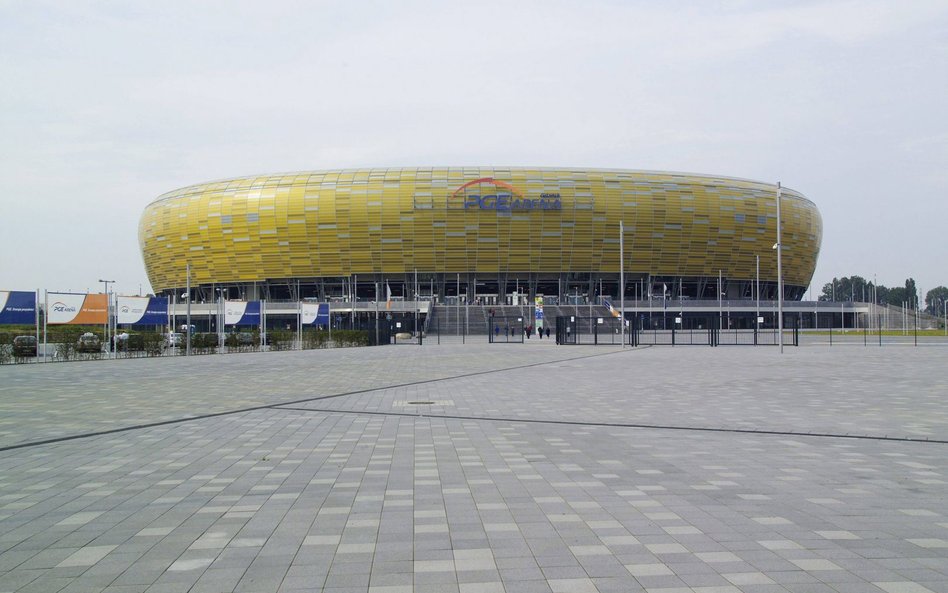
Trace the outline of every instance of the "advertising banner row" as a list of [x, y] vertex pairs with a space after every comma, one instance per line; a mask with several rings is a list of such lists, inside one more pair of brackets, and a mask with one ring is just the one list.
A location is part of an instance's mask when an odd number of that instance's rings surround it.
[[[104, 294], [47, 293], [48, 311], [47, 324], [79, 324], [96, 325], [108, 323], [108, 297]], [[134, 297], [116, 296], [116, 323], [123, 325], [159, 325], [166, 324], [168, 319], [168, 300], [160, 297]]]
[[[47, 324], [66, 324], [103, 325], [108, 322], [108, 296], [103, 294], [65, 293], [48, 292], [46, 298], [48, 315], [46, 320]], [[115, 322], [120, 325], [163, 325], [169, 323], [169, 301], [163, 297], [115, 296]], [[17, 324], [35, 324], [37, 319], [37, 293], [33, 291], [0, 291], [0, 325]], [[236, 326], [258, 326], [261, 322], [261, 301], [224, 301], [224, 324]], [[329, 304], [301, 303], [299, 313], [302, 326], [329, 326]]]

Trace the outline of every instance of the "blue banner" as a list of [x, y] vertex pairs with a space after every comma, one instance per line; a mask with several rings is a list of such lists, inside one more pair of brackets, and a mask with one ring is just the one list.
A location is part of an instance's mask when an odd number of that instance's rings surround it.
[[116, 319], [118, 324], [125, 325], [163, 325], [168, 323], [168, 300], [163, 297], [132, 297], [116, 296], [117, 304]]
[[314, 303], [301, 303], [302, 326], [319, 326], [328, 327], [329, 323], [329, 304], [325, 303], [320, 304]]
[[36, 293], [31, 291], [0, 291], [0, 324], [36, 324]]
[[160, 325], [168, 322], [168, 299], [161, 297], [150, 297], [147, 309], [144, 315], [138, 324], [153, 325]]

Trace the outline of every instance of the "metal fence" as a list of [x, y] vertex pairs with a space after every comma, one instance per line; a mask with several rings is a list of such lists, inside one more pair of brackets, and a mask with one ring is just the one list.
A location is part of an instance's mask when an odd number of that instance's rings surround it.
[[488, 333], [488, 342], [493, 344], [524, 343], [526, 335], [526, 326], [523, 316], [495, 316], [490, 316], [490, 330]]

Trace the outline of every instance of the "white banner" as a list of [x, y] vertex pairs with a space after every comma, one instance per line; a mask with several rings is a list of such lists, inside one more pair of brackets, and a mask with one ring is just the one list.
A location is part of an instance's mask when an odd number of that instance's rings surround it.
[[47, 318], [47, 322], [51, 324], [67, 324], [73, 321], [79, 314], [83, 306], [86, 296], [85, 294], [76, 294], [48, 293], [49, 307]]
[[240, 322], [244, 315], [248, 303], [244, 301], [225, 301], [225, 317], [224, 321], [225, 325], [234, 325]]
[[149, 297], [137, 297], [117, 296], [117, 324], [137, 324], [145, 314], [150, 300]]
[[301, 303], [302, 325], [309, 325], [316, 321], [319, 310], [319, 304], [315, 303]]

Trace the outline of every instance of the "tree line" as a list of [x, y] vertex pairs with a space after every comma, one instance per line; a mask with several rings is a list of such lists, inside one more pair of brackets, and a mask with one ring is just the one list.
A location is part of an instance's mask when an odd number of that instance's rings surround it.
[[[861, 276], [855, 275], [849, 277], [835, 278], [831, 282], [824, 285], [817, 300], [823, 301], [835, 301], [874, 302], [902, 307], [916, 308], [920, 305], [918, 292], [914, 278], [909, 278], [905, 280], [904, 286], [888, 287], [881, 284], [877, 285]], [[939, 286], [928, 291], [925, 296], [923, 310], [931, 315], [941, 316], [944, 311], [945, 304], [948, 300], [948, 287]]]

